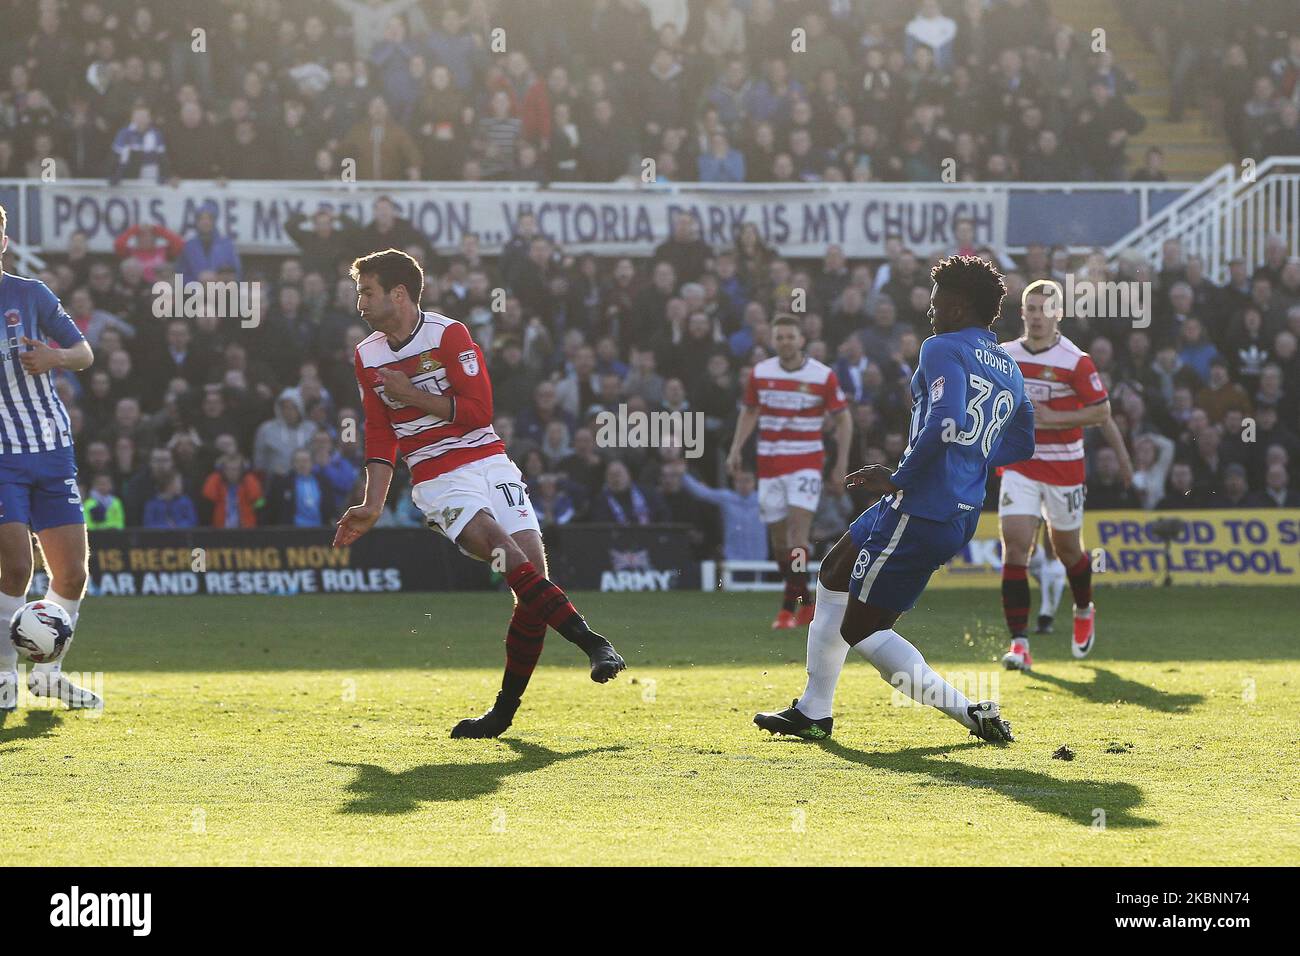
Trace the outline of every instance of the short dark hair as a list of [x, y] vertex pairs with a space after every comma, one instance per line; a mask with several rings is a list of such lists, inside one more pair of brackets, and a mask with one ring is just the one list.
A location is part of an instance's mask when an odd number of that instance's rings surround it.
[[385, 293], [389, 293], [399, 285], [404, 286], [408, 295], [416, 305], [420, 304], [424, 281], [424, 273], [419, 263], [407, 253], [391, 248], [354, 259], [349, 273], [355, 282], [363, 275], [374, 275]]
[[979, 324], [988, 327], [997, 319], [1001, 302], [1006, 293], [1006, 285], [1000, 272], [990, 263], [976, 256], [955, 255], [940, 260], [931, 270], [931, 280], [940, 288], [959, 295], [969, 303]]

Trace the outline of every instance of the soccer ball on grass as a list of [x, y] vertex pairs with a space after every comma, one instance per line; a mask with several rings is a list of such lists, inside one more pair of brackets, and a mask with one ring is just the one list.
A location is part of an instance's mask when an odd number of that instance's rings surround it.
[[14, 613], [10, 623], [10, 637], [19, 654], [34, 663], [45, 663], [58, 660], [72, 637], [73, 631], [71, 618], [65, 609], [51, 601], [39, 600], [25, 604]]

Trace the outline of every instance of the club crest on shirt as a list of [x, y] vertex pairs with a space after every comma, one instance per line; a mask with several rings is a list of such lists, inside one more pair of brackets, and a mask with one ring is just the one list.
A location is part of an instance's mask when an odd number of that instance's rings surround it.
[[14, 327], [22, 324], [22, 320], [21, 313], [16, 309], [10, 309], [5, 312], [6, 327]]
[[945, 380], [943, 376], [938, 376], [932, 383], [930, 389], [930, 400], [932, 404], [937, 403], [941, 400], [944, 393]]
[[1039, 377], [1045, 380], [1052, 381], [1056, 379], [1056, 374], [1053, 368], [1047, 367], [1042, 370]]
[[477, 354], [473, 349], [462, 351], [457, 357], [466, 375], [473, 376], [477, 375], [479, 371], [479, 366]]
[[419, 358], [419, 367], [421, 372], [430, 372], [441, 366], [433, 357], [431, 351], [425, 351], [420, 353]]

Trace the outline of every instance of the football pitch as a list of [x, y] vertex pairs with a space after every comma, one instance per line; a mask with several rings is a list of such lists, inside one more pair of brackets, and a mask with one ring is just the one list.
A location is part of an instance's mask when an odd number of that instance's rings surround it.
[[[450, 740], [450, 726], [490, 705], [500, 678], [508, 594], [459, 594], [87, 600], [67, 669], [101, 672], [107, 708], [100, 717], [23, 705], [0, 728], [0, 752], [13, 846], [26, 847], [40, 865], [729, 864], [1057, 865], [1280, 864], [1300, 859], [1300, 648], [1296, 590], [1279, 588], [1098, 590], [1098, 645], [1091, 659], [1074, 662], [1064, 633], [1034, 639], [1035, 674], [1004, 673], [995, 662], [1005, 645], [997, 591], [930, 592], [897, 628], [971, 696], [997, 696], [1019, 740], [1005, 749], [983, 744], [931, 708], [903, 706], [868, 664], [851, 654], [838, 694], [834, 739], [822, 744], [769, 737], [750, 723], [754, 711], [786, 707], [802, 688], [805, 631], [770, 632], [774, 594], [574, 594], [575, 602], [626, 656], [630, 669], [606, 687], [590, 683], [583, 655], [553, 632], [516, 723], [500, 741]], [[1074, 759], [1052, 757], [1064, 745]]]

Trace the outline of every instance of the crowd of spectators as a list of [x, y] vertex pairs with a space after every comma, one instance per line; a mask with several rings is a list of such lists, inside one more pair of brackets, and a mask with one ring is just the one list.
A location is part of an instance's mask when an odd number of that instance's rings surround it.
[[[934, 181], [949, 157], [960, 181], [1127, 179], [1125, 144], [1146, 122], [1125, 100], [1136, 84], [1111, 52], [1053, 16], [1047, 0], [540, 0], [510, 3], [481, 0], [0, 0], [0, 175], [170, 179], [338, 179], [351, 159], [357, 179], [609, 181], [641, 172], [643, 159], [653, 158], [660, 181]], [[1125, 6], [1170, 62], [1176, 113], [1190, 97], [1214, 99], [1237, 150], [1254, 155], [1296, 153], [1300, 45], [1283, 0], [1150, 0]], [[1136, 175], [1160, 178], [1159, 152]]]
[[[69, 175], [336, 177], [339, 157], [354, 155], [362, 177], [615, 179], [645, 154], [668, 179], [934, 179], [939, 155], [957, 156], [961, 178], [1119, 178], [1131, 85], [1118, 66], [1051, 19], [1040, 0], [882, 5], [844, 2], [533, 0], [525, 4], [265, 0], [0, 2], [0, 176], [28, 174], [49, 146]], [[909, 379], [925, 335], [932, 260], [890, 238], [884, 259], [850, 260], [834, 245], [818, 260], [787, 260], [748, 225], [728, 247], [711, 248], [684, 214], [649, 258], [605, 260], [560, 249], [524, 214], [500, 256], [484, 256], [474, 235], [439, 256], [390, 201], [380, 198], [367, 225], [325, 211], [287, 224], [299, 256], [246, 258], [204, 212], [190, 237], [145, 224], [120, 234], [112, 256], [89, 252], [80, 234], [40, 272], [97, 350], [93, 369], [58, 381], [73, 418], [87, 516], [92, 527], [328, 526], [357, 495], [364, 450], [351, 350], [365, 334], [346, 267], [354, 256], [391, 246], [417, 254], [429, 272], [422, 305], [465, 321], [486, 355], [495, 390], [496, 426], [525, 475], [543, 526], [588, 521], [691, 523], [700, 553], [765, 558], [752, 474], [725, 475], [722, 462], [751, 365], [770, 354], [772, 319], [795, 312], [812, 356], [833, 366], [851, 404], [854, 462], [897, 462], [906, 445]], [[1128, 318], [1066, 319], [1063, 331], [1094, 356], [1134, 463], [1134, 475], [1089, 433], [1089, 508], [1292, 507], [1300, 506], [1300, 265], [1274, 236], [1258, 270], [1235, 262], [1224, 286], [1207, 280], [1203, 263], [1169, 242], [1159, 262], [1082, 257], [1034, 244], [1019, 258], [973, 246], [971, 223], [958, 223], [953, 250], [994, 258], [1008, 275], [1009, 294], [996, 327], [1001, 340], [1020, 335], [1019, 292], [1037, 278], [1151, 281], [1155, 306], [1149, 327]], [[217, 318], [155, 319], [151, 283], [173, 277], [261, 282], [264, 310], [256, 328]], [[687, 460], [679, 450], [600, 447], [594, 416], [623, 406], [632, 411], [693, 411], [705, 416], [704, 456]], [[1275, 73], [1293, 101], [1295, 42], [1251, 23], [1226, 24], [1200, 56], [1228, 58], [1238, 39], [1251, 69]], [[864, 503], [829, 485], [813, 527], [818, 542], [831, 541]], [[384, 524], [421, 526], [401, 468]], [[1175, 67], [1198, 32], [1168, 19], [1161, 39]], [[208, 25], [209, 57], [191, 56], [191, 29]], [[807, 29], [806, 53], [789, 50], [793, 26]], [[510, 53], [490, 55], [497, 25]], [[1268, 12], [1270, 2], [1233, 4]]]
[[1287, 0], [1264, 0], [1260, 2], [1222, 2], [1218, 0], [1144, 0], [1120, 5], [1122, 12], [1136, 26], [1141, 36], [1168, 67], [1170, 92], [1168, 120], [1181, 121], [1187, 106], [1200, 103], [1207, 108], [1210, 120], [1224, 129], [1234, 153], [1241, 158], [1300, 154], [1300, 32], [1295, 5]]
[[[746, 376], [771, 350], [772, 319], [794, 313], [805, 335], [809, 355], [832, 366], [849, 400], [854, 426], [850, 462], [897, 462], [905, 448], [910, 406], [908, 383], [928, 329], [929, 267], [943, 251], [924, 258], [891, 238], [884, 260], [851, 260], [831, 245], [821, 260], [786, 260], [747, 228], [730, 247], [711, 248], [699, 239], [696, 220], [683, 212], [650, 258], [603, 260], [558, 249], [525, 213], [500, 257], [485, 258], [470, 235], [454, 255], [430, 256], [415, 242], [397, 246], [425, 257], [428, 271], [422, 306], [464, 321], [485, 352], [495, 394], [495, 426], [524, 472], [543, 526], [580, 522], [691, 523], [702, 554], [725, 550], [730, 557], [762, 557], [753, 474], [728, 476], [723, 465]], [[117, 245], [121, 260], [89, 254], [78, 241], [39, 275], [64, 301], [98, 353], [93, 369], [57, 384], [72, 415], [91, 526], [327, 526], [358, 495], [363, 453], [352, 349], [369, 332], [355, 312], [355, 286], [345, 273], [351, 256], [374, 248], [376, 228], [411, 239], [411, 228], [380, 198], [372, 225], [339, 224], [327, 213], [299, 231], [303, 255], [238, 263], [246, 278], [263, 283], [269, 305], [254, 329], [228, 319], [154, 319], [146, 268], [163, 281], [185, 268], [187, 241], [148, 229]], [[1062, 331], [1093, 355], [1134, 463], [1131, 476], [1095, 431], [1088, 434], [1090, 508], [1300, 507], [1300, 265], [1280, 237], [1269, 238], [1264, 264], [1252, 272], [1238, 261], [1222, 287], [1205, 278], [1202, 263], [1171, 240], [1156, 264], [1124, 256], [1111, 267], [1100, 252], [1082, 259], [1036, 244], [1017, 259], [971, 245], [972, 223], [958, 224], [959, 252], [989, 257], [1006, 270], [1009, 291], [995, 329], [1001, 341], [1020, 335], [1019, 292], [1038, 278], [1150, 281], [1155, 304], [1150, 317], [1064, 318]], [[620, 410], [698, 412], [704, 417], [703, 456], [687, 459], [681, 448], [603, 448], [597, 415]], [[832, 540], [864, 503], [828, 484], [813, 532], [820, 543]], [[424, 520], [410, 502], [401, 467], [385, 524], [419, 526]], [[235, 264], [195, 273], [199, 279], [233, 277]]]

